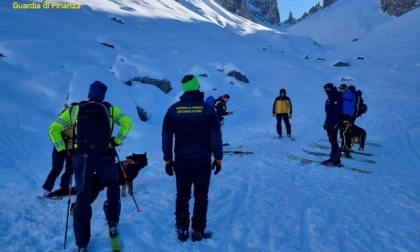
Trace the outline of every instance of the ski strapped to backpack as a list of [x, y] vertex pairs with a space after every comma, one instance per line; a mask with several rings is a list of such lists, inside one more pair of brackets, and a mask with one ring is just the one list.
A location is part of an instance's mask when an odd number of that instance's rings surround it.
[[109, 145], [111, 138], [113, 129], [113, 125], [110, 114], [111, 106], [109, 103], [105, 102], [88, 101], [83, 101], [71, 109], [71, 117], [75, 118], [74, 129], [74, 140], [75, 146], [80, 153], [84, 153], [90, 155], [96, 155], [101, 154], [109, 150]]

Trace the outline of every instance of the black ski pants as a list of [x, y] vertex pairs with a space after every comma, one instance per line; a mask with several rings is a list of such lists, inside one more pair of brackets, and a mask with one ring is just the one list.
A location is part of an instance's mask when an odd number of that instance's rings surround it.
[[194, 199], [193, 218], [192, 216], [191, 225], [192, 229], [204, 232], [206, 225], [206, 219], [208, 203], [208, 195], [211, 173], [211, 158], [202, 159], [198, 159], [176, 158], [174, 168], [176, 179], [176, 186], [177, 190], [175, 212], [176, 228], [189, 228], [190, 222], [189, 201], [191, 198], [192, 186], [194, 186], [194, 192], [193, 190]]
[[105, 187], [107, 187], [107, 196], [108, 204], [106, 216], [108, 222], [118, 223], [121, 209], [120, 196], [120, 192], [117, 169], [115, 169], [115, 157], [112, 155], [96, 156], [94, 157], [81, 155], [76, 153], [73, 162], [77, 194], [76, 205], [74, 211], [74, 218], [73, 225], [76, 242], [77, 247], [87, 247], [90, 239], [91, 227], [90, 222], [92, 215], [91, 201], [92, 193], [92, 184], [94, 181], [94, 174], [99, 178]]
[[330, 157], [334, 163], [340, 163], [341, 153], [341, 151], [338, 142], [338, 132], [340, 127], [339, 127], [338, 123], [336, 124], [330, 123], [326, 123], [326, 125], [325, 125], [329, 141], [331, 145], [331, 148]]
[[62, 171], [65, 164], [65, 171], [61, 177], [60, 186], [61, 189], [68, 189], [70, 184], [71, 177], [73, 173], [72, 159], [67, 153], [67, 151], [63, 151], [59, 152], [53, 147], [52, 158], [52, 168], [49, 173], [42, 187], [44, 189], [51, 192], [54, 187], [55, 181]]
[[277, 114], [276, 116], [277, 122], [276, 127], [278, 135], [282, 135], [282, 124], [281, 126], [282, 120], [283, 120], [285, 124], [286, 130], [287, 135], [291, 135], [291, 125], [289, 121], [289, 115], [287, 113], [283, 113], [281, 114]]

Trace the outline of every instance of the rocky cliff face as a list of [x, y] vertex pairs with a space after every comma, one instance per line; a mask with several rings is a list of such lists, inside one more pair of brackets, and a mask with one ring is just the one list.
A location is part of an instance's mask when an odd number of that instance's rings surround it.
[[397, 17], [406, 13], [416, 8], [420, 7], [420, 0], [381, 0], [381, 5], [382, 11], [386, 12], [388, 14], [393, 16], [397, 16]]
[[326, 7], [337, 1], [338, 0], [323, 0], [323, 7]]
[[[280, 17], [277, 4], [277, 0], [218, 0], [221, 6], [222, 6], [229, 11], [247, 19], [251, 20], [257, 23], [275, 25], [280, 25]], [[388, 14], [397, 17], [406, 13], [416, 8], [420, 7], [420, 0], [380, 0], [382, 10]], [[289, 24], [293, 24], [298, 22], [310, 15], [321, 9], [329, 6], [339, 0], [323, 0], [323, 4], [322, 7], [318, 4], [314, 6], [307, 12], [305, 12], [303, 16], [297, 19], [290, 13], [288, 19], [283, 23]]]
[[243, 17], [251, 20], [258, 23], [263, 23], [261, 24], [267, 23], [273, 25], [280, 25], [280, 19], [279, 12], [277, 6], [277, 0], [219, 0], [219, 3], [226, 9], [231, 12]]
[[[397, 17], [406, 13], [416, 8], [420, 7], [420, 0], [380, 0], [381, 4], [381, 10], [392, 16], [397, 16]], [[324, 8], [339, 0], [323, 0], [323, 6]]]

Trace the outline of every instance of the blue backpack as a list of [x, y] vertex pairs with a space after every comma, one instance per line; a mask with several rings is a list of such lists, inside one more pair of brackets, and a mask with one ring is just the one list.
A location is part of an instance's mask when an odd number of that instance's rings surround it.
[[206, 102], [212, 105], [213, 107], [216, 101], [216, 99], [212, 96], [210, 96], [206, 98], [205, 101]]
[[351, 117], [353, 116], [355, 109], [355, 94], [350, 90], [346, 90], [342, 95], [343, 104], [342, 109], [342, 114], [347, 115], [348, 115]]

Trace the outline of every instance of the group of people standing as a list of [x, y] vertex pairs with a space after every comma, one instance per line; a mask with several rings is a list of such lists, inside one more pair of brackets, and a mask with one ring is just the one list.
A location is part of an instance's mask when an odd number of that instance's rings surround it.
[[[361, 115], [361, 91], [356, 89], [353, 85], [348, 86], [345, 84], [341, 84], [338, 89], [332, 83], [328, 83], [323, 86], [328, 98], [325, 103], [326, 118], [324, 124], [324, 128], [327, 132], [328, 137], [331, 147], [330, 158], [322, 163], [335, 166], [342, 166], [341, 161], [341, 154], [346, 157], [351, 157], [350, 153], [351, 151], [351, 131], [357, 117]], [[341, 143], [341, 147], [339, 146], [337, 136], [340, 131]]]
[[[110, 229], [110, 235], [118, 235], [117, 227], [121, 210], [120, 191], [115, 164], [115, 147], [121, 145], [133, 126], [133, 120], [116, 107], [104, 101], [107, 86], [98, 80], [90, 85], [87, 101], [76, 103], [65, 109], [50, 126], [48, 132], [54, 146], [53, 155], [53, 168], [42, 187], [47, 191], [51, 191], [64, 163], [66, 163], [66, 171], [59, 186], [68, 188], [74, 171], [77, 194], [73, 225], [76, 243], [80, 251], [86, 251], [90, 238], [90, 222], [92, 215], [91, 200], [91, 187], [94, 174], [100, 178], [107, 189], [107, 209], [106, 215]], [[196, 75], [185, 75], [181, 82], [183, 93], [178, 101], [169, 107], [164, 117], [162, 127], [162, 149], [166, 175], [176, 177], [175, 224], [178, 240], [185, 241], [189, 239], [191, 225], [191, 241], [198, 241], [211, 236], [205, 232], [207, 221], [208, 194], [212, 170], [216, 176], [222, 169], [223, 147], [221, 127], [225, 116], [233, 114], [227, 111], [226, 105], [231, 96], [227, 94], [220, 96], [213, 105], [204, 101], [204, 93], [199, 90], [200, 85]], [[324, 125], [332, 148], [330, 158], [325, 163], [340, 166], [341, 150], [348, 156], [351, 148], [350, 130], [356, 119], [354, 86], [348, 87], [344, 84], [340, 86], [340, 93], [332, 83], [328, 83], [323, 86], [328, 98], [325, 103], [326, 119]], [[291, 126], [289, 121], [292, 117], [292, 104], [290, 98], [286, 96], [286, 91], [283, 87], [274, 102], [272, 113], [277, 120], [277, 136], [282, 137], [281, 121], [285, 123], [287, 136], [291, 138]], [[190, 217], [189, 204], [192, 194], [194, 198], [193, 216]], [[120, 126], [117, 136], [111, 136], [114, 123]], [[339, 149], [337, 137], [339, 129], [342, 137], [342, 145]], [[105, 111], [106, 120], [100, 120], [101, 110]], [[93, 129], [85, 130], [83, 125], [96, 125]], [[88, 119], [92, 112], [95, 112], [92, 119]]]
[[[351, 143], [352, 145], [351, 135], [352, 127], [355, 123], [356, 118], [360, 116], [363, 112], [361, 112], [363, 100], [361, 96], [362, 92], [356, 89], [354, 85], [347, 86], [346, 84], [341, 84], [338, 89], [331, 83], [324, 84], [324, 89], [328, 97], [325, 103], [326, 118], [324, 124], [324, 128], [327, 132], [328, 137], [332, 149], [328, 160], [323, 161], [325, 164], [337, 166], [341, 166], [341, 153], [346, 157], [351, 157]], [[286, 130], [287, 137], [291, 137], [291, 125], [289, 120], [292, 118], [292, 103], [290, 98], [286, 95], [286, 91], [283, 87], [274, 101], [272, 108], [272, 115], [277, 119], [276, 130], [279, 138], [282, 138], [282, 121], [284, 122]], [[340, 131], [341, 142], [341, 146], [339, 146], [337, 136]]]
[[[62, 189], [69, 188], [69, 194], [73, 173], [75, 178], [77, 195], [75, 207], [73, 211], [73, 227], [78, 251], [85, 251], [90, 241], [92, 209], [91, 204], [91, 191], [93, 176], [98, 177], [107, 189], [107, 205], [105, 214], [108, 221], [110, 237], [118, 236], [118, 224], [121, 210], [120, 191], [117, 172], [115, 168], [116, 146], [121, 145], [133, 126], [133, 120], [116, 107], [104, 101], [107, 88], [106, 84], [96, 81], [89, 86], [88, 100], [73, 104], [65, 109], [49, 127], [48, 132], [54, 146], [52, 157], [52, 168], [43, 186], [45, 197], [49, 196], [54, 186], [55, 181], [61, 172], [65, 163], [66, 169], [59, 184]], [[179, 241], [186, 241], [189, 237], [190, 222], [192, 228], [191, 237], [192, 241], [199, 241], [210, 236], [205, 230], [207, 219], [208, 194], [211, 174], [212, 169], [215, 176], [221, 171], [223, 155], [221, 127], [224, 121], [224, 117], [233, 113], [227, 111], [226, 105], [230, 98], [228, 94], [221, 95], [212, 106], [204, 101], [204, 93], [198, 90], [200, 86], [196, 75], [186, 75], [181, 82], [184, 93], [176, 103], [169, 107], [164, 118], [162, 128], [162, 144], [163, 158], [165, 162], [165, 172], [170, 176], [175, 175], [177, 191], [175, 205], [175, 224]], [[189, 203], [194, 185], [193, 195], [195, 199], [192, 218], [190, 218]], [[121, 127], [116, 136], [111, 136], [114, 123]], [[104, 121], [102, 114], [107, 114]]]

